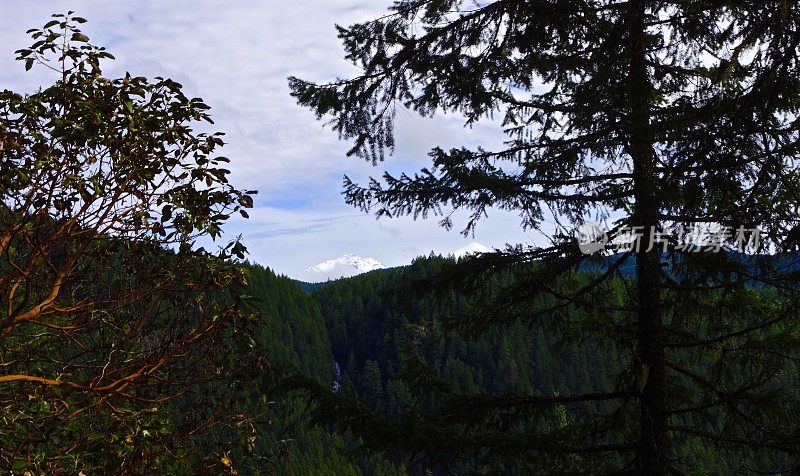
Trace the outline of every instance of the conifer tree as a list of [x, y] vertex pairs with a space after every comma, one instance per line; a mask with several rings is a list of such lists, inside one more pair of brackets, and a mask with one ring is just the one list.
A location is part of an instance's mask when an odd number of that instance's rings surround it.
[[[797, 246], [798, 140], [800, 4], [785, 1], [649, 0], [500, 0], [480, 2], [457, 0], [398, 0], [384, 17], [338, 29], [348, 59], [361, 70], [358, 75], [321, 85], [290, 77], [292, 95], [353, 145], [349, 154], [377, 163], [394, 149], [394, 117], [400, 108], [426, 116], [442, 113], [459, 114], [468, 126], [482, 120], [498, 123], [508, 137], [500, 149], [433, 148], [430, 168], [359, 184], [345, 177], [344, 192], [347, 203], [383, 217], [443, 215], [442, 226], [451, 227], [450, 210], [470, 211], [462, 232], [471, 233], [483, 217], [497, 208], [518, 212], [523, 227], [535, 228], [548, 218], [577, 225], [590, 218], [608, 222], [607, 254], [632, 231], [641, 244], [605, 260], [583, 253], [569, 230], [554, 233], [548, 246], [516, 246], [463, 263], [443, 274], [437, 285], [479, 296], [449, 324], [464, 331], [482, 332], [503, 322], [522, 321], [581, 342], [591, 340], [616, 352], [619, 374], [606, 378], [614, 386], [586, 394], [454, 395], [435, 410], [402, 425], [404, 437], [379, 437], [365, 415], [342, 417], [353, 429], [372, 432], [367, 444], [400, 446], [410, 455], [429, 450], [526, 457], [590, 471], [635, 471], [657, 475], [691, 468], [681, 449], [698, 445], [717, 448], [733, 469], [779, 471], [796, 467], [798, 446], [796, 377], [798, 280], [793, 249]], [[724, 250], [724, 246], [695, 253], [674, 230], [756, 230], [762, 233], [755, 255]], [[571, 423], [557, 428], [543, 424], [548, 408], [567, 408]], [[486, 275], [508, 270], [515, 278], [485, 291]], [[731, 245], [732, 235], [716, 233], [720, 245]]]

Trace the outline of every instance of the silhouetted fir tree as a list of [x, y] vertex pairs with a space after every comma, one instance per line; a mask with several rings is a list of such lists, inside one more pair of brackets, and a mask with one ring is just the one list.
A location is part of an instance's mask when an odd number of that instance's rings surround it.
[[[377, 163], [393, 146], [394, 115], [399, 107], [428, 117], [439, 111], [460, 114], [468, 125], [489, 118], [499, 121], [508, 139], [501, 149], [432, 149], [432, 166], [412, 175], [385, 176], [364, 186], [345, 178], [346, 202], [382, 216], [443, 214], [442, 226], [453, 226], [448, 209], [470, 211], [465, 235], [493, 208], [517, 211], [524, 227], [535, 228], [548, 217], [579, 224], [588, 217], [612, 220], [612, 239], [626, 227], [640, 227], [642, 246], [581, 274], [591, 257], [581, 253], [569, 233], [555, 233], [549, 246], [530, 248], [518, 246], [447, 268], [423, 287], [446, 292], [455, 288], [473, 298], [466, 310], [449, 321], [451, 327], [476, 335], [505, 322], [525, 322], [569, 342], [586, 343], [616, 354], [616, 372], [606, 378], [614, 387], [578, 394], [454, 395], [436, 400], [438, 407], [393, 426], [377, 425], [367, 414], [339, 415], [355, 431], [369, 431], [372, 446], [391, 445], [414, 455], [427, 450], [485, 455], [488, 467], [503, 467], [496, 457], [526, 458], [548, 465], [539, 470], [634, 471], [656, 474], [691, 469], [694, 459], [682, 456], [686, 447], [717, 448], [731, 469], [779, 471], [796, 467], [798, 446], [796, 376], [791, 371], [798, 355], [797, 276], [794, 254], [782, 253], [797, 246], [798, 142], [800, 4], [786, 1], [518, 0], [471, 2], [460, 0], [400, 0], [381, 18], [338, 30], [348, 59], [362, 70], [356, 77], [319, 85], [291, 77], [292, 95], [354, 144], [349, 153]], [[655, 233], [673, 225], [692, 226], [707, 223], [763, 230], [759, 257], [730, 253], [678, 253], [674, 236], [667, 251], [647, 247]], [[557, 428], [545, 423], [559, 405], [583, 416]], [[505, 273], [514, 279], [486, 280]]]

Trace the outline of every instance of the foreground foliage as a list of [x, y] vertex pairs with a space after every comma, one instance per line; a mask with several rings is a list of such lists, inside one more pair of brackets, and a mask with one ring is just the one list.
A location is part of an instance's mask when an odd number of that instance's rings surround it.
[[180, 85], [168, 79], [135, 77], [106, 78], [100, 64], [113, 58], [102, 48], [92, 45], [78, 27], [86, 20], [69, 15], [56, 15], [41, 29], [30, 30], [34, 45], [16, 53], [25, 66], [54, 70], [55, 83], [30, 94], [0, 92], [0, 360], [0, 467], [50, 473], [109, 473], [144, 474], [230, 466], [224, 455], [233, 440], [218, 428], [247, 429], [248, 414], [233, 415], [229, 400], [250, 334], [249, 313], [239, 298], [245, 282], [243, 271], [228, 261], [245, 250], [240, 243], [231, 243], [215, 255], [193, 245], [200, 236], [220, 237], [220, 227], [230, 214], [252, 206], [251, 196], [228, 185], [225, 158], [215, 154], [223, 142], [219, 133], [208, 134], [192, 129], [201, 121], [211, 122], [203, 100], [186, 98]]

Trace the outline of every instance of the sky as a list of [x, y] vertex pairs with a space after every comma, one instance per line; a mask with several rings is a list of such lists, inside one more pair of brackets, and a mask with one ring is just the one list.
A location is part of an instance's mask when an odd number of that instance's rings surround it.
[[222, 154], [231, 159], [231, 183], [242, 189], [259, 190], [249, 220], [234, 217], [225, 226], [225, 240], [241, 235], [253, 261], [292, 277], [302, 276], [304, 268], [347, 253], [374, 258], [391, 267], [409, 263], [414, 257], [432, 252], [447, 254], [474, 240], [491, 247], [542, 242], [537, 232], [521, 230], [516, 214], [496, 211], [478, 226], [474, 236], [465, 238], [458, 233], [465, 221], [456, 219], [454, 229], [448, 231], [438, 226], [436, 217], [415, 221], [409, 218], [377, 219], [345, 204], [341, 195], [343, 174], [363, 183], [386, 170], [413, 172], [429, 164], [427, 153], [431, 147], [494, 145], [503, 140], [497, 127], [486, 123], [465, 129], [459, 117], [442, 115], [424, 119], [404, 110], [397, 117], [395, 154], [378, 166], [345, 155], [350, 146], [289, 97], [287, 76], [322, 82], [359, 73], [345, 59], [334, 25], [347, 25], [377, 17], [385, 12], [390, 0], [224, 1], [187, 0], [159, 1], [16, 1], [5, 7], [0, 22], [0, 88], [24, 93], [55, 79], [41, 71], [25, 72], [23, 63], [14, 61], [14, 51], [32, 43], [24, 31], [44, 25], [52, 14], [72, 10], [89, 21], [82, 28], [94, 44], [107, 47], [117, 60], [104, 66], [105, 76], [116, 77], [128, 71], [137, 76], [165, 76], [181, 83], [189, 97], [202, 97], [210, 106], [216, 129], [227, 133]]

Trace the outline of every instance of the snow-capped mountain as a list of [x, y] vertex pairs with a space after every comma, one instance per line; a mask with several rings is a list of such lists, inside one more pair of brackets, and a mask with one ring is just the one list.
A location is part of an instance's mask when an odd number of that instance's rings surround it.
[[456, 259], [462, 258], [468, 255], [479, 253], [486, 253], [494, 251], [483, 244], [477, 242], [473, 242], [452, 252]]
[[352, 276], [366, 272], [385, 268], [385, 266], [374, 258], [358, 256], [354, 254], [345, 254], [338, 258], [327, 260], [307, 268], [304, 273], [303, 280], [310, 282], [321, 282], [329, 280]]
[[[346, 254], [336, 258], [327, 260], [315, 265], [306, 268], [302, 274], [298, 278], [302, 281], [313, 283], [323, 282], [344, 277], [349, 277], [375, 270], [387, 268], [382, 263], [375, 259], [370, 257], [363, 257], [353, 254]], [[458, 249], [449, 254], [457, 258], [462, 258], [469, 255], [480, 253], [492, 252], [493, 250], [482, 244], [477, 242], [473, 242]]]

